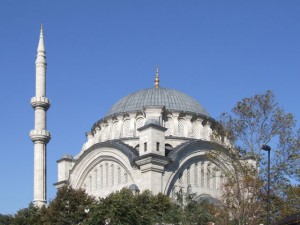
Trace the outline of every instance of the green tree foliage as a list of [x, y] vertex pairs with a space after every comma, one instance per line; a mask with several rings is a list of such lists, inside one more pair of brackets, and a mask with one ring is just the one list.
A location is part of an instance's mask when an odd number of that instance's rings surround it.
[[13, 217], [10, 215], [6, 215], [0, 214], [0, 224], [3, 225], [11, 225], [13, 220]]
[[200, 200], [196, 200], [196, 194], [191, 192], [191, 191], [188, 187], [186, 193], [185, 191], [184, 193], [182, 189], [176, 193], [175, 194], [175, 198], [176, 196], [175, 202], [177, 206], [176, 211], [175, 213], [169, 214], [171, 217], [169, 221], [172, 224], [198, 225], [205, 225], [209, 222], [211, 221], [215, 221], [215, 219], [213, 215], [214, 211], [213, 210], [215, 207], [207, 202], [207, 201], [199, 199]]
[[5, 216], [0, 216], [0, 224], [19, 225], [67, 225], [71, 224], [92, 225], [102, 225], [106, 224], [115, 225], [139, 225], [170, 224], [177, 225], [181, 224], [190, 225], [204, 225], [213, 219], [208, 209], [209, 204], [195, 202], [193, 194], [184, 194], [185, 204], [175, 202], [167, 196], [161, 193], [154, 195], [149, 191], [145, 191], [141, 193], [135, 193], [125, 188], [104, 198], [96, 200], [85, 193], [83, 189], [75, 190], [68, 185], [58, 190], [56, 198], [52, 200], [47, 208], [44, 207], [40, 208], [36, 207], [31, 203], [28, 208], [22, 209], [13, 217]]
[[165, 224], [183, 224], [187, 225], [191, 224], [196, 225], [203, 225], [212, 220], [212, 216], [208, 211], [206, 205], [192, 201], [185, 205], [176, 204], [167, 196], [162, 194], [152, 195], [150, 191], [145, 191], [139, 194], [133, 194], [129, 189], [122, 189], [121, 191], [111, 194], [107, 197], [102, 199], [91, 208], [90, 216], [86, 224], [89, 225], [102, 225], [106, 224], [115, 225], [142, 225]]
[[133, 194], [130, 190], [126, 189], [121, 189], [123, 190], [111, 194], [105, 198], [100, 199], [98, 203], [97, 203], [91, 208], [90, 217], [87, 224], [99, 224], [99, 225], [107, 223], [115, 225], [136, 225], [141, 224], [145, 225], [149, 224], [150, 225], [164, 220], [165, 214], [172, 208], [173, 204], [170, 199], [166, 196], [161, 194], [154, 196], [148, 190], [140, 194]]
[[20, 210], [17, 213], [10, 224], [13, 225], [29, 225], [27, 224], [34, 225], [41, 225], [42, 223], [42, 218], [45, 213], [45, 207], [40, 208], [36, 207], [31, 203], [30, 203], [28, 207]]
[[[231, 114], [223, 113], [220, 121], [224, 128], [223, 133], [236, 146], [242, 150], [240, 153], [249, 155], [250, 154], [257, 160], [257, 167], [264, 167], [266, 164], [266, 158], [262, 153], [261, 146], [264, 144], [269, 144], [272, 148], [272, 177], [276, 185], [280, 185], [281, 181], [285, 184], [289, 182], [289, 178], [300, 182], [300, 138], [300, 130], [296, 131], [296, 122], [293, 115], [290, 113], [285, 113], [283, 109], [278, 105], [272, 92], [268, 91], [262, 94], [259, 94], [249, 98], [245, 98], [234, 107]], [[261, 170], [264, 175], [264, 170]]]
[[[289, 209], [292, 213], [296, 210], [295, 205], [292, 201], [288, 201], [290, 187], [300, 182], [300, 129], [297, 130], [295, 118], [291, 113], [287, 113], [280, 107], [271, 91], [266, 91], [265, 93], [256, 95], [252, 97], [243, 99], [236, 104], [231, 113], [224, 113], [221, 115], [220, 124], [214, 136], [229, 148], [233, 160], [232, 164], [238, 169], [238, 176], [234, 174], [235, 181], [227, 177], [227, 184], [228, 186], [227, 195], [234, 193], [236, 194], [236, 199], [245, 201], [238, 201], [230, 205], [237, 211], [244, 212], [248, 208], [259, 202], [262, 207], [265, 202], [267, 173], [266, 167], [267, 163], [267, 156], [261, 149], [262, 144], [267, 144], [272, 147], [271, 156], [271, 185], [272, 195], [274, 199], [273, 203], [273, 219], [283, 217], [286, 213], [277, 210], [281, 208], [285, 209], [289, 203]], [[259, 172], [259, 177], [255, 177], [252, 168], [241, 163], [241, 159], [251, 156], [256, 160], [255, 173]], [[263, 217], [263, 210], [258, 206], [250, 210]], [[248, 214], [244, 219], [255, 218], [255, 215]], [[247, 198], [252, 196], [256, 198], [249, 202]], [[242, 193], [247, 193], [246, 199], [242, 198]], [[243, 203], [247, 203], [247, 208], [242, 207]], [[242, 217], [235, 217], [238, 222]], [[234, 218], [233, 211], [229, 217]], [[228, 195], [225, 199], [229, 200]]]
[[274, 200], [275, 204], [273, 204], [273, 210], [279, 214], [281, 218], [283, 218], [296, 213], [299, 212], [300, 212], [300, 186], [299, 184], [296, 186], [289, 186], [286, 190], [286, 194], [283, 198], [279, 198], [276, 196], [275, 195]]
[[43, 220], [43, 224], [48, 225], [64, 225], [79, 224], [84, 222], [87, 218], [87, 211], [92, 205], [95, 201], [94, 198], [86, 194], [84, 190], [80, 189], [76, 190], [69, 186], [65, 186], [60, 188], [57, 193], [56, 198], [51, 201], [47, 209], [45, 214], [42, 219]]

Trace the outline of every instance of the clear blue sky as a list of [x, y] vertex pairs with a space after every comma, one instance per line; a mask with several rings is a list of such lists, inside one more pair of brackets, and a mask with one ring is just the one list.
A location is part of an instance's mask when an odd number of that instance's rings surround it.
[[77, 154], [85, 140], [85, 134], [98, 119], [102, 118], [112, 105], [120, 98], [134, 91], [153, 86], [156, 64], [160, 67], [161, 86], [177, 89], [193, 97], [203, 105], [215, 119], [222, 112], [230, 110], [238, 100], [269, 89], [273, 90], [279, 102], [287, 112], [292, 112], [296, 117], [299, 127], [300, 115], [299, 92], [300, 74], [300, 0], [271, 1], [259, 0], [244, 1], [238, 0], [116, 0], [104, 1], [44, 0], [34, 1], [0, 0], [0, 98], [1, 106], [0, 129], [1, 150], [0, 165], [0, 214], [14, 213], [19, 209], [27, 206], [33, 198], [33, 145], [29, 137], [29, 131], [33, 128], [34, 112], [30, 105], [30, 98], [34, 96], [35, 84], [35, 60], [38, 41], [40, 24], [44, 24], [48, 66], [47, 77], [47, 95], [53, 104], [48, 112], [48, 128], [52, 133], [52, 139], [48, 146], [47, 160], [48, 200], [54, 198], [56, 191], [53, 185], [57, 178], [57, 169], [56, 160], [66, 153]]

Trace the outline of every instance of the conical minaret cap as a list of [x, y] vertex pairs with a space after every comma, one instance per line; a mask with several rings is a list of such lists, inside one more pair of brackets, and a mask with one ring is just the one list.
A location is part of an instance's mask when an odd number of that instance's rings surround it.
[[41, 25], [40, 32], [39, 41], [38, 45], [37, 52], [36, 64], [43, 65], [45, 66], [46, 64], [46, 55], [44, 41], [43, 25]]
[[40, 52], [45, 52], [44, 39], [43, 29], [43, 25], [41, 25], [40, 32], [39, 42], [37, 51]]

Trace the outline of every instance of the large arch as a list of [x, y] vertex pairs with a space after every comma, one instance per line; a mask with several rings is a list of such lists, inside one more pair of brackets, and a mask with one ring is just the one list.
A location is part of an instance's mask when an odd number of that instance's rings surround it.
[[[117, 190], [132, 184], [139, 175], [132, 167], [132, 159], [136, 157], [137, 151], [127, 145], [112, 141], [109, 141], [104, 143], [99, 143], [92, 146], [87, 150], [78, 158], [70, 172], [70, 176], [69, 181], [70, 185], [77, 189], [78, 188], [84, 188], [88, 190], [90, 194], [101, 197], [106, 194], [110, 193], [112, 191]], [[91, 184], [93, 179], [93, 188], [87, 189], [86, 187], [87, 179], [90, 179]], [[123, 182], [118, 182], [119, 177], [123, 178]], [[103, 185], [99, 182], [106, 183]], [[123, 171], [121, 175], [119, 171]], [[105, 182], [102, 180], [106, 178]], [[110, 183], [107, 181], [110, 180]]]
[[[219, 199], [220, 195], [220, 186], [223, 181], [223, 174], [233, 170], [227, 149], [220, 145], [212, 142], [199, 140], [192, 140], [181, 145], [176, 148], [167, 156], [174, 162], [166, 168], [165, 179], [166, 183], [164, 193], [170, 195], [178, 188], [180, 189], [189, 187], [192, 188], [192, 192], [198, 195], [204, 194], [208, 194]], [[210, 153], [213, 151], [217, 153], [215, 155]], [[204, 173], [202, 172], [202, 165]]]

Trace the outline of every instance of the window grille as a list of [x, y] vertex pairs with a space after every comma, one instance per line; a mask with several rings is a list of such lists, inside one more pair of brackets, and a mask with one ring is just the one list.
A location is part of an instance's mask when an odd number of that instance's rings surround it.
[[122, 168], [118, 167], [118, 184], [121, 184], [121, 169]]
[[212, 180], [213, 178], [212, 183], [213, 183], [212, 186], [214, 187], [211, 187], [215, 190], [217, 190], [217, 181], [216, 177], [217, 179], [216, 175], [216, 171], [217, 170], [213, 169], [212, 174]]
[[165, 122], [165, 127], [167, 130], [165, 132], [166, 136], [168, 136], [172, 135], [172, 119], [171, 118], [167, 118], [167, 120]]
[[188, 184], [192, 183], [190, 181], [190, 167], [187, 167], [187, 184]]
[[201, 163], [201, 187], [204, 187], [204, 175], [205, 177], [204, 168], [204, 163]]
[[207, 166], [207, 188], [210, 188], [211, 187], [210, 183], [211, 175], [211, 166], [209, 163]]
[[130, 120], [128, 119], [124, 121], [123, 126], [123, 137], [129, 137], [130, 135]]
[[178, 130], [179, 136], [180, 136], [184, 137], [185, 135], [184, 136], [185, 130], [185, 120], [180, 118], [179, 121], [178, 126]]
[[118, 138], [118, 122], [115, 122], [113, 125], [113, 138], [116, 139]]
[[103, 165], [100, 165], [100, 188], [103, 188], [104, 187], [103, 182], [104, 178], [103, 173]]
[[198, 186], [198, 181], [199, 183], [198, 179], [199, 175], [198, 171], [199, 173], [198, 168], [198, 163], [195, 163], [194, 166], [194, 186]]
[[181, 171], [179, 174], [179, 183], [182, 183], [182, 177], [183, 175]]
[[125, 182], [126, 183], [128, 183], [128, 174], [126, 173], [124, 174]]
[[197, 136], [198, 131], [197, 133], [198, 130], [197, 127], [197, 124], [198, 126], [197, 121], [195, 121], [192, 123], [192, 127], [193, 137], [196, 138]]
[[108, 178], [109, 174], [108, 169], [108, 163], [106, 163], [105, 166], [105, 178], [106, 176], [105, 183], [105, 187], [108, 187]]
[[114, 166], [112, 163], [111, 168], [111, 186], [114, 186]]
[[[136, 130], [144, 125], [144, 119], [140, 117], [140, 119], [139, 117], [136, 121]], [[138, 134], [138, 131], [137, 132]]]
[[98, 187], [98, 171], [96, 168], [94, 174], [95, 172], [95, 178], [94, 181], [95, 179], [94, 188], [96, 191]]

